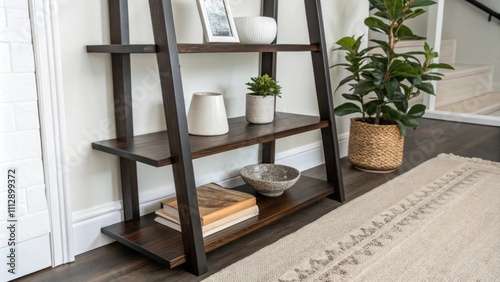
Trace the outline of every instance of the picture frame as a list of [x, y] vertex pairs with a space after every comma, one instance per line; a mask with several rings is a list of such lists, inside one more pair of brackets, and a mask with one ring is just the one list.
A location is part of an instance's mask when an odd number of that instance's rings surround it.
[[202, 24], [204, 33], [204, 43], [239, 43], [239, 39], [237, 33], [232, 14], [227, 0], [197, 0], [198, 9], [200, 14]]

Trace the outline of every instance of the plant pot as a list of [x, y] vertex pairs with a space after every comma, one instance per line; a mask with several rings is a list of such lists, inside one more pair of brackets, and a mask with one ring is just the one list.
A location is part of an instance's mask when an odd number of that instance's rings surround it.
[[187, 121], [188, 125], [188, 132], [193, 135], [210, 136], [221, 135], [227, 133], [229, 130], [227, 117], [222, 94], [209, 92], [197, 92], [193, 94], [188, 113], [188, 117]]
[[403, 152], [404, 138], [401, 134], [398, 125], [394, 124], [383, 125], [379, 125], [362, 122], [360, 118], [352, 118], [350, 126], [350, 133], [348, 151], [348, 160], [352, 165], [361, 170], [381, 173], [393, 171], [402, 165], [403, 157]]
[[256, 16], [251, 17], [235, 17], [234, 20], [240, 43], [245, 44], [269, 44], [273, 42], [276, 37], [277, 33], [277, 27], [276, 20], [270, 17]]
[[256, 95], [248, 93], [246, 96], [246, 119], [249, 123], [260, 124], [271, 123], [274, 119], [275, 113], [274, 109], [275, 101], [275, 96], [269, 96]]

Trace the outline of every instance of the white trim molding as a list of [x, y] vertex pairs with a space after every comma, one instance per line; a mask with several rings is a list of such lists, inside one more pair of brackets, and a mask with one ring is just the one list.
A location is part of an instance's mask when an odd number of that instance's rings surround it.
[[72, 216], [71, 212], [66, 147], [65, 116], [62, 81], [62, 68], [60, 56], [59, 28], [57, 14], [57, 0], [29, 0], [33, 40], [40, 115], [43, 161], [51, 224], [52, 267], [74, 261]]
[[[440, 53], [441, 48], [442, 32], [443, 23], [444, 9], [445, 0], [438, 0], [436, 5], [428, 7], [427, 39], [428, 43], [433, 47], [436, 52]], [[435, 110], [435, 95], [423, 95], [424, 103], [429, 110]], [[437, 81], [432, 81], [435, 93], [437, 93]], [[436, 59], [439, 61], [439, 58]]]
[[494, 126], [498, 127], [500, 124], [500, 118], [496, 116], [491, 116], [475, 114], [463, 113], [450, 112], [438, 111], [427, 111], [423, 118], [428, 118], [441, 120], [458, 122], [475, 124], [482, 125], [490, 126]]

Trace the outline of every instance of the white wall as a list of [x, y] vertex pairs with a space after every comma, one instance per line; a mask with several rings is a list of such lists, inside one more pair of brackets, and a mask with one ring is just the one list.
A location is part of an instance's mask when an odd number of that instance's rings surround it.
[[488, 14], [465, 1], [459, 0], [448, 0], [445, 2], [443, 26], [443, 39], [457, 39], [456, 60], [457, 63], [488, 65], [493, 65], [495, 70], [493, 76], [493, 87], [496, 91], [500, 91], [500, 54], [499, 50], [500, 42], [500, 21], [494, 18], [488, 23]]
[[[110, 58], [109, 54], [90, 54], [85, 52], [85, 45], [109, 44], [109, 30], [107, 1], [95, 0], [61, 1], [59, 8], [59, 15], [65, 99], [71, 194], [75, 232], [76, 254], [108, 242], [99, 233], [99, 227], [120, 220], [121, 200], [118, 161], [116, 157], [90, 149], [90, 142], [111, 138], [115, 136]], [[193, 91], [214, 91], [223, 93], [228, 116], [232, 117], [244, 115], [245, 82], [258, 73], [258, 54], [185, 54], [180, 56], [186, 104], [188, 108]], [[141, 134], [165, 129], [155, 55], [132, 55], [135, 134]], [[277, 79], [283, 86], [283, 98], [278, 101], [278, 110], [312, 115], [317, 114], [317, 108], [310, 55], [306, 53], [280, 53], [278, 57], [278, 70]], [[353, 3], [349, 0], [335, 1], [322, 1], [328, 48], [332, 46], [333, 42], [345, 35], [360, 34], [366, 32], [362, 21], [368, 12], [368, 3]], [[258, 161], [258, 146], [253, 146], [195, 160], [195, 173], [199, 184], [211, 181], [220, 181], [236, 176], [241, 167]], [[140, 201], [145, 213], [159, 206], [159, 199], [174, 193], [173, 180], [170, 167], [154, 168], [139, 164]], [[279, 12], [278, 43], [304, 43], [308, 41], [303, 0], [287, 0], [282, 3]], [[202, 43], [202, 29], [195, 1], [173, 0], [177, 36], [179, 42]], [[152, 43], [153, 39], [148, 5], [146, 1], [130, 0], [131, 43]], [[278, 158], [299, 155], [293, 148], [317, 152], [320, 143], [319, 132], [313, 132], [279, 140], [277, 146]], [[260, 1], [229, 0], [234, 17], [260, 14]], [[346, 119], [339, 119], [339, 134], [346, 131]], [[334, 88], [341, 79], [332, 79]], [[337, 76], [340, 70], [333, 70], [331, 76]], [[320, 163], [320, 154], [315, 165]]]
[[500, 2], [497, 0], [479, 0], [477, 1], [485, 5], [498, 13], [500, 12]]
[[[31, 272], [50, 266], [49, 218], [45, 190], [38, 111], [33, 49], [27, 0], [1, 0], [0, 5], [0, 184], [0, 252], [3, 262], [0, 268], [0, 280], [4, 281], [19, 277]], [[16, 218], [17, 222], [13, 222], [17, 233], [13, 238], [11, 232], [7, 228], [10, 224], [7, 211], [8, 199], [14, 199], [16, 203]], [[12, 247], [16, 248], [17, 256], [15, 274], [9, 273], [6, 264], [6, 258]], [[15, 193], [7, 193], [7, 171], [11, 168], [16, 169]], [[8, 241], [11, 237], [15, 241]]]

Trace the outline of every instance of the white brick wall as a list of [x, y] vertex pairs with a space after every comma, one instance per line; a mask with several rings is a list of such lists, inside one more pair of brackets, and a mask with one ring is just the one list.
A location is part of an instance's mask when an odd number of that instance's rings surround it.
[[49, 233], [49, 218], [45, 190], [41, 149], [40, 130], [35, 75], [34, 59], [28, 8], [28, 0], [0, 0], [0, 231], [0, 248], [6, 247], [6, 233], [7, 215], [6, 209], [7, 199], [7, 168], [12, 167], [17, 168], [17, 212], [19, 227], [17, 237], [18, 242], [26, 241]]

